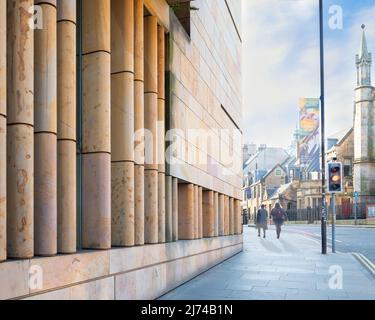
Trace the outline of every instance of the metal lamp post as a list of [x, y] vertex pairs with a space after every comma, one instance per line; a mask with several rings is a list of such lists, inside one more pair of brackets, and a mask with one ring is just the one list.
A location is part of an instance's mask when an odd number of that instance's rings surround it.
[[325, 100], [324, 91], [325, 87], [324, 78], [324, 26], [323, 17], [324, 19], [323, 9], [323, 0], [319, 0], [319, 11], [320, 33], [320, 74], [321, 96], [321, 162], [322, 160], [321, 167], [322, 189], [322, 205], [321, 226], [322, 248], [322, 254], [327, 254], [327, 237], [326, 214], [326, 196], [325, 173]]

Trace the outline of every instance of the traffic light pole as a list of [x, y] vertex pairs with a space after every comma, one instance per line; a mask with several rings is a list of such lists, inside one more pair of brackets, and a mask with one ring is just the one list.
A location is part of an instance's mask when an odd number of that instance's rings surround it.
[[355, 225], [357, 225], [357, 207], [358, 197], [354, 197], [354, 213], [355, 221]]
[[322, 205], [321, 226], [322, 248], [322, 254], [327, 254], [327, 238], [326, 215], [326, 197], [325, 174], [325, 95], [324, 88], [325, 90], [324, 75], [324, 37], [323, 33], [324, 29], [323, 14], [323, 0], [319, 0], [320, 39], [320, 68], [321, 102], [321, 163], [322, 191]]

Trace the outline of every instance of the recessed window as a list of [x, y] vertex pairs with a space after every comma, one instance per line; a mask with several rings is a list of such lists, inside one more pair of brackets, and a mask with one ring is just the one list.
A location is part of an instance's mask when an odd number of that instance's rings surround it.
[[190, 38], [190, 15], [192, 10], [198, 10], [194, 7], [190, 7], [192, 6], [190, 4], [191, 0], [168, 0], [168, 2], [170, 6], [174, 12], [176, 16]]
[[278, 169], [276, 170], [275, 171], [275, 175], [278, 176], [282, 176], [282, 170]]

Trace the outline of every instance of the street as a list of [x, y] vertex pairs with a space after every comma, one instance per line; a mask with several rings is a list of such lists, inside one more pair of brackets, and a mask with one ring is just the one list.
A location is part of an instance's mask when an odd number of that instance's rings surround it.
[[[357, 252], [364, 255], [375, 264], [375, 228], [351, 227], [336, 226], [336, 249], [337, 251], [346, 253]], [[296, 232], [308, 237], [319, 242], [321, 241], [321, 231], [320, 224], [315, 225], [285, 225], [283, 229], [292, 232]], [[327, 241], [329, 249], [331, 253], [332, 235], [332, 227], [327, 225]]]

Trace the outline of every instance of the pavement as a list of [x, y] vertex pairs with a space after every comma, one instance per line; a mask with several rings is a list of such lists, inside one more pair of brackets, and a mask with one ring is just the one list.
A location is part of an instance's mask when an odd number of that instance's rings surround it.
[[315, 239], [301, 233], [289, 230], [289, 226], [284, 226], [280, 241], [276, 237], [274, 227], [271, 226], [266, 239], [258, 238], [256, 229], [244, 226], [244, 251], [161, 297], [160, 300], [375, 300], [375, 276], [350, 253], [342, 253], [322, 255], [320, 251], [320, 243]]

